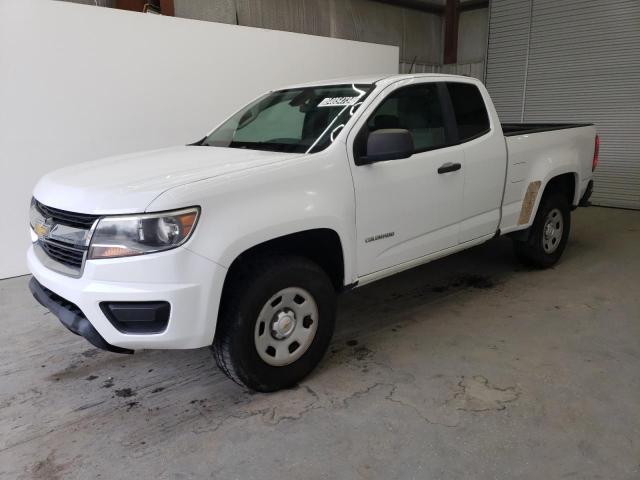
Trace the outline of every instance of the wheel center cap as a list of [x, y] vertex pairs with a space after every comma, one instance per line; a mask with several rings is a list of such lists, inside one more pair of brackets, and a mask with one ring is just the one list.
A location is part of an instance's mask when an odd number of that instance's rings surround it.
[[550, 223], [548, 223], [546, 228], [545, 235], [548, 238], [554, 235], [555, 231], [555, 230], [554, 226]]
[[296, 320], [295, 315], [292, 311], [281, 311], [277, 313], [272, 321], [271, 329], [271, 333], [274, 338], [280, 340], [284, 339], [290, 336], [295, 328], [296, 324]]

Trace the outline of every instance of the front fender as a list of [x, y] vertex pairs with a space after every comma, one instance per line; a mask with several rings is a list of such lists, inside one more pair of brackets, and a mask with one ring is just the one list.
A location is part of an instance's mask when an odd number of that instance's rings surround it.
[[182, 205], [201, 205], [201, 215], [193, 236], [185, 246], [192, 251], [228, 268], [241, 253], [257, 245], [282, 236], [307, 230], [323, 228], [335, 231], [342, 244], [344, 263], [344, 277], [346, 284], [355, 281], [355, 210], [353, 184], [344, 156], [336, 155], [331, 147], [325, 151], [234, 174], [204, 180], [171, 189], [157, 198], [149, 208], [153, 210], [176, 208]]

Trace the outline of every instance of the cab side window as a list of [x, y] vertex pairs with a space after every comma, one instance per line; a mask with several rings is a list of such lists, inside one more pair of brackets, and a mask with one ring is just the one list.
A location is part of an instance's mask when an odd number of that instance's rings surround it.
[[397, 128], [409, 130], [413, 137], [415, 153], [446, 146], [447, 142], [445, 127], [439, 93], [436, 83], [424, 84], [401, 88], [391, 93], [377, 108], [368, 120], [366, 126], [367, 131], [371, 132], [381, 129], [390, 129]]
[[459, 142], [465, 142], [482, 135], [490, 130], [489, 120], [487, 110], [479, 89], [474, 85], [466, 83], [462, 83], [446, 82], [456, 121], [459, 139]]

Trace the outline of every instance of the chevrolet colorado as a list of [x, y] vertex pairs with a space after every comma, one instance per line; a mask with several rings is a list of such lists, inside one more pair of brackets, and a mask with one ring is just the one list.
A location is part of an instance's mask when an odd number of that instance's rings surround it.
[[592, 124], [501, 124], [485, 87], [475, 79], [449, 75], [418, 74], [345, 79], [299, 85], [269, 92], [234, 114], [201, 140], [190, 145], [119, 156], [68, 167], [45, 175], [35, 187], [30, 212], [32, 244], [28, 251], [28, 264], [33, 275], [29, 288], [37, 300], [55, 314], [67, 328], [102, 349], [128, 354], [137, 349], [183, 349], [211, 346], [218, 365], [231, 379], [259, 391], [272, 391], [297, 383], [317, 365], [329, 344], [334, 327], [337, 292], [361, 285], [479, 244], [497, 235], [511, 235], [518, 259], [541, 269], [556, 264], [568, 241], [571, 208], [588, 203], [600, 143]]

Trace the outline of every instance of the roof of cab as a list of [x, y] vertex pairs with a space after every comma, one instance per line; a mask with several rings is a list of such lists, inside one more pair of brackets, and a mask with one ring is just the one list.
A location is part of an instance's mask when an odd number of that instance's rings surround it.
[[274, 90], [278, 90], [307, 87], [336, 85], [349, 84], [376, 84], [379, 86], [385, 86], [400, 80], [412, 78], [432, 78], [464, 79], [466, 80], [473, 79], [470, 77], [457, 75], [430, 73], [417, 73], [413, 74], [385, 74], [362, 76], [343, 77], [303, 83], [287, 86]]

